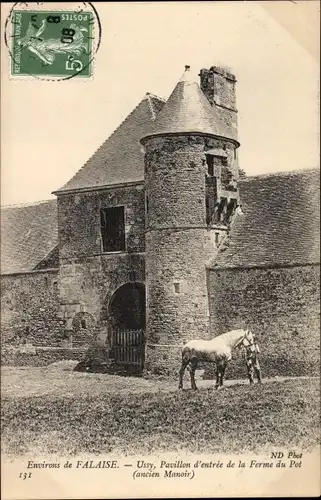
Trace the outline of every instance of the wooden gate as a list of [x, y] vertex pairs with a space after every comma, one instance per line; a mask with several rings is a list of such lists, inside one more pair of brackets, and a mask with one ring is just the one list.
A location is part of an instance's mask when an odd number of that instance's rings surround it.
[[138, 330], [120, 329], [113, 332], [112, 352], [112, 356], [117, 364], [122, 365], [130, 365], [135, 366], [138, 368], [143, 368], [144, 362], [144, 352], [145, 348], [144, 341], [144, 330], [142, 329]]

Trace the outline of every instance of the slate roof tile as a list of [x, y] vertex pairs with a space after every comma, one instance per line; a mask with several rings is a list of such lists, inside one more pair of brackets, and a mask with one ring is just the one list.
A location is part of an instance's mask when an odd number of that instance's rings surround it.
[[56, 200], [51, 200], [31, 204], [3, 207], [1, 210], [1, 274], [9, 274], [19, 272], [27, 272], [33, 270], [39, 262], [46, 258], [58, 243], [57, 216], [57, 205]]
[[146, 94], [146, 96], [111, 135], [99, 148], [75, 175], [62, 187], [54, 192], [58, 194], [65, 191], [119, 184], [131, 182], [143, 181], [144, 177], [144, 152], [139, 140], [150, 130], [151, 124], [164, 104], [164, 100], [150, 94]]
[[159, 113], [155, 122], [151, 124], [150, 128], [142, 139], [146, 139], [148, 137], [166, 134], [191, 133], [198, 133], [231, 139], [238, 144], [235, 132], [230, 128], [226, 127], [220, 118], [215, 106], [212, 107], [197, 83], [191, 79], [190, 81], [188, 68], [174, 89], [163, 108]]
[[[264, 175], [247, 178], [239, 183], [244, 216], [237, 216], [231, 230], [227, 249], [213, 259], [211, 267], [228, 268], [256, 266], [262, 266], [317, 263], [320, 261], [320, 254], [319, 169]], [[58, 244], [57, 227], [57, 212], [56, 199], [32, 204], [1, 208], [1, 274], [32, 271], [53, 251]]]
[[243, 267], [269, 265], [282, 265], [316, 263], [320, 262], [320, 173], [318, 169], [312, 169], [303, 171], [289, 172], [249, 177], [239, 183], [242, 208], [244, 215], [238, 215], [232, 226], [229, 236], [229, 246], [213, 260], [210, 267]]

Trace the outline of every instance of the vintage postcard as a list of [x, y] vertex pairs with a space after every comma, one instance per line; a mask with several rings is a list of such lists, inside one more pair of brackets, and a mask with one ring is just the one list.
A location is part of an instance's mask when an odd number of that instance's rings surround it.
[[306, 497], [320, 495], [320, 377], [319, 60], [319, 1], [284, 1], [140, 2], [39, 2], [3, 3], [1, 9], [1, 306], [2, 499], [7, 500], [150, 498]]

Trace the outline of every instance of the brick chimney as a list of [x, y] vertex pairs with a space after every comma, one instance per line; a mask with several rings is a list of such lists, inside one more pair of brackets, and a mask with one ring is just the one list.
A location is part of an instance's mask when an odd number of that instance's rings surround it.
[[225, 68], [216, 66], [213, 66], [208, 69], [201, 69], [199, 74], [200, 78], [200, 86], [211, 105], [216, 107], [222, 121], [229, 127], [230, 127], [237, 132], [237, 119], [236, 96], [236, 83], [237, 81], [235, 75]]

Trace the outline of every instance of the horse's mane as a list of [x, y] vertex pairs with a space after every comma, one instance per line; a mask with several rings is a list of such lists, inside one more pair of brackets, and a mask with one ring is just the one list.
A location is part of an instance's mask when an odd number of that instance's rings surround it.
[[217, 337], [215, 338], [228, 338], [232, 336], [232, 334], [241, 333], [241, 332], [243, 333], [244, 332], [245, 334], [245, 330], [241, 329], [234, 329], [236, 330], [232, 330], [220, 335]]

